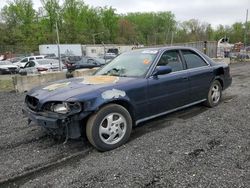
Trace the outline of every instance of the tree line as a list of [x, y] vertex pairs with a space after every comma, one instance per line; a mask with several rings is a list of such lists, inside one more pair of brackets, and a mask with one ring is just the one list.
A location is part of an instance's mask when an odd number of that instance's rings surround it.
[[[64, 0], [63, 4], [59, 5], [59, 0], [41, 0], [42, 7], [37, 10], [34, 9], [32, 0], [12, 0], [0, 10], [0, 46], [7, 45], [15, 45], [28, 47], [31, 50], [35, 50], [39, 44], [47, 44], [56, 43], [56, 32], [55, 27], [57, 23], [61, 43], [78, 43], [82, 44], [105, 43], [133, 44], [154, 45], [189, 42], [194, 41], [205, 41], [218, 40], [225, 36], [229, 38], [231, 43], [242, 42], [244, 41], [245, 24], [241, 22], [237, 22], [229, 26], [220, 25], [214, 28], [210, 24], [194, 19], [182, 22], [177, 21], [174, 14], [168, 11], [160, 12], [156, 12], [117, 14], [115, 9], [111, 7], [91, 7], [85, 4], [83, 0]], [[250, 38], [248, 33], [247, 43], [250, 44]], [[250, 22], [246, 25], [250, 28]]]

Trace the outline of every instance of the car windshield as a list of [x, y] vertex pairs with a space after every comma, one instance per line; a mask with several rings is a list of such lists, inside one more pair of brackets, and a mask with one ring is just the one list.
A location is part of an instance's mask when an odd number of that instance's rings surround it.
[[120, 55], [114, 59], [108, 64], [101, 69], [96, 72], [95, 75], [108, 75], [112, 76], [129, 77], [144, 77], [147, 72], [150, 66], [154, 60], [158, 52], [157, 50], [150, 50], [144, 49], [142, 50], [136, 50], [124, 53]]

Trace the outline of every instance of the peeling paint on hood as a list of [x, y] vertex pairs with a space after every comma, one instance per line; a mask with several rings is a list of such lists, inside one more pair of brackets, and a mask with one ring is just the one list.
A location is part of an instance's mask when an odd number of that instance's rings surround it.
[[45, 87], [43, 89], [51, 91], [53, 91], [59, 88], [62, 88], [67, 86], [71, 83], [69, 82], [65, 82], [63, 83], [55, 83]]
[[97, 84], [108, 84], [115, 83], [119, 81], [119, 77], [111, 76], [99, 75], [97, 76], [92, 76], [84, 77], [83, 81], [81, 82], [84, 84], [92, 85]]

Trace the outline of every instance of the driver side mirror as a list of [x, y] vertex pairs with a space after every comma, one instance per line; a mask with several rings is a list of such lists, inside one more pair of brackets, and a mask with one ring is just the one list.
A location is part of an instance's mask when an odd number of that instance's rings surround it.
[[172, 72], [172, 68], [170, 66], [166, 65], [167, 66], [157, 66], [153, 74], [153, 76], [161, 75], [168, 74]]

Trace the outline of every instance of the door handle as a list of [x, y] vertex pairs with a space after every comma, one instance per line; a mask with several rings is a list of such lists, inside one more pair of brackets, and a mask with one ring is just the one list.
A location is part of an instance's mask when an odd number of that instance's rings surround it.
[[182, 79], [187, 80], [188, 80], [188, 77], [182, 77]]

